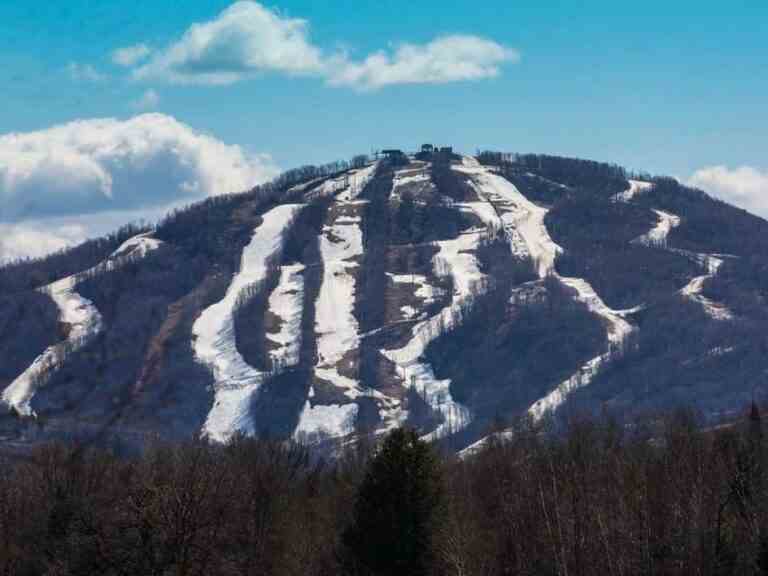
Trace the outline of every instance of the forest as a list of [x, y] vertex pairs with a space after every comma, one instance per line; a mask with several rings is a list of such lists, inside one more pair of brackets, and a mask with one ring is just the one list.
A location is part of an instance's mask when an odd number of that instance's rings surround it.
[[141, 455], [127, 458], [108, 450], [47, 443], [22, 456], [6, 457], [0, 472], [0, 573], [20, 576], [101, 574], [106, 575], [343, 575], [672, 574], [764, 574], [768, 568], [768, 445], [760, 412], [755, 404], [737, 420], [715, 429], [703, 428], [695, 413], [681, 411], [637, 421], [628, 428], [608, 418], [572, 418], [561, 434], [520, 420], [503, 440], [492, 440], [474, 454], [458, 457], [439, 452], [409, 429], [396, 429], [383, 439], [363, 438], [334, 461], [318, 460], [301, 444], [236, 437], [225, 446], [194, 443], [154, 446]]

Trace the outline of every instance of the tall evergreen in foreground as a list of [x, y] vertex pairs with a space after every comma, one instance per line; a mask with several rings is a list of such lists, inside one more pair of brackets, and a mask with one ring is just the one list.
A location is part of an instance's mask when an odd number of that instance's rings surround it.
[[343, 535], [344, 559], [348, 573], [358, 575], [428, 575], [434, 562], [433, 541], [436, 521], [440, 512], [444, 490], [440, 463], [431, 446], [420, 440], [414, 430], [400, 428], [391, 432], [370, 464], [357, 496], [352, 523]]

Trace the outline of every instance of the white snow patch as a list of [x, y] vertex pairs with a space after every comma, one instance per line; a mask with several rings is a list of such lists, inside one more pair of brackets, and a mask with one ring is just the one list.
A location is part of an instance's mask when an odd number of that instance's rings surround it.
[[402, 189], [407, 188], [412, 188], [417, 194], [432, 186], [430, 172], [431, 164], [425, 163], [417, 163], [415, 168], [413, 165], [395, 171], [393, 177], [393, 185], [390, 197], [391, 200], [398, 200], [401, 196]]
[[661, 210], [654, 210], [658, 218], [656, 225], [647, 233], [636, 238], [632, 242], [649, 246], [661, 246], [665, 244], [671, 230], [680, 225], [681, 221], [678, 216]]
[[214, 379], [214, 401], [202, 430], [204, 435], [216, 441], [224, 442], [237, 431], [252, 435], [255, 431], [250, 409], [252, 401], [264, 379], [264, 373], [248, 365], [237, 350], [235, 340], [233, 311], [239, 295], [249, 286], [262, 280], [266, 276], [268, 259], [281, 249], [282, 235], [303, 205], [290, 204], [275, 207], [264, 215], [261, 225], [256, 228], [249, 244], [244, 248], [241, 258], [240, 270], [234, 277], [223, 299], [205, 309], [193, 324], [193, 348], [197, 359], [211, 368]]
[[511, 430], [501, 430], [503, 431], [495, 432], [482, 438], [458, 452], [457, 456], [462, 459], [475, 455], [485, 449], [492, 439], [502, 443], [511, 440], [515, 433]]
[[679, 292], [684, 296], [699, 303], [710, 317], [717, 320], [729, 320], [733, 318], [731, 311], [725, 306], [709, 299], [702, 294], [704, 283], [717, 273], [723, 262], [723, 255], [689, 252], [691, 251], [666, 247], [666, 242], [670, 231], [681, 224], [681, 220], [679, 216], [659, 210], [654, 210], [658, 217], [657, 225], [647, 233], [631, 241], [648, 246], [661, 246], [669, 251], [688, 257], [706, 269], [707, 273], [694, 278]]
[[615, 201], [628, 202], [641, 193], [650, 189], [653, 185], [651, 182], [634, 180], [630, 179], [628, 181], [630, 185], [629, 189], [617, 194], [613, 198]]
[[298, 364], [301, 341], [301, 330], [302, 308], [304, 288], [303, 264], [295, 264], [281, 267], [281, 273], [278, 285], [270, 296], [268, 303], [270, 312], [276, 315], [280, 320], [280, 327], [277, 333], [266, 332], [266, 337], [272, 342], [279, 345], [279, 348], [270, 350], [269, 354], [275, 368], [279, 371], [285, 368]]
[[350, 201], [354, 201], [359, 195], [374, 175], [378, 166], [378, 161], [364, 168], [350, 171], [347, 181], [347, 185], [339, 196], [339, 201], [345, 202]]
[[[50, 374], [57, 369], [67, 354], [82, 348], [102, 331], [102, 317], [91, 301], [79, 295], [75, 290], [79, 275], [73, 275], [54, 282], [40, 289], [48, 293], [59, 309], [59, 321], [69, 326], [69, 330], [66, 340], [51, 346], [38, 356], [28, 368], [6, 387], [2, 394], [2, 401], [16, 410], [21, 416], [35, 416], [31, 406], [31, 401], [36, 390], [43, 385]], [[150, 233], [143, 233], [127, 240], [119, 247], [103, 262], [85, 272], [111, 270], [124, 263], [130, 258], [143, 257], [162, 244], [159, 240], [150, 237]]]
[[707, 270], [706, 274], [698, 276], [692, 279], [680, 292], [684, 296], [699, 303], [711, 318], [724, 321], [733, 319], [733, 314], [725, 305], [715, 302], [703, 295], [704, 283], [716, 274], [723, 263], [723, 259], [714, 255], [702, 254], [696, 254], [702, 261]]
[[315, 437], [319, 434], [327, 435], [331, 437], [341, 437], [346, 435], [352, 430], [359, 406], [355, 403], [340, 405], [313, 405], [307, 400], [300, 416], [298, 425], [294, 433], [294, 438], [301, 439]]
[[465, 202], [453, 204], [461, 210], [465, 212], [470, 212], [474, 214], [489, 228], [493, 230], [497, 230], [503, 228], [503, 222], [490, 202]]
[[359, 394], [359, 386], [357, 381], [339, 374], [337, 365], [342, 359], [346, 352], [357, 347], [358, 339], [358, 323], [353, 313], [355, 300], [356, 281], [354, 273], [358, 266], [356, 259], [363, 254], [362, 233], [358, 221], [345, 218], [338, 224], [338, 217], [334, 222], [325, 226], [320, 237], [320, 247], [323, 264], [323, 279], [316, 305], [316, 324], [318, 361], [316, 375], [346, 390], [349, 397], [354, 398]]
[[401, 311], [403, 316], [407, 319], [413, 318], [414, 317], [418, 315], [418, 311], [416, 309], [411, 306], [406, 305], [401, 307]]

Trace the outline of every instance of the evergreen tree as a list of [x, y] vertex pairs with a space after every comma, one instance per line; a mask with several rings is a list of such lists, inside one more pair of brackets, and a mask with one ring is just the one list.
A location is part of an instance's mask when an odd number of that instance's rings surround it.
[[443, 482], [441, 466], [432, 448], [426, 443], [420, 440], [414, 430], [400, 428], [391, 432], [378, 453], [372, 460], [358, 493], [352, 524], [343, 535], [344, 557], [349, 574], [402, 575], [423, 575], [429, 573], [434, 560], [432, 536], [443, 498]]

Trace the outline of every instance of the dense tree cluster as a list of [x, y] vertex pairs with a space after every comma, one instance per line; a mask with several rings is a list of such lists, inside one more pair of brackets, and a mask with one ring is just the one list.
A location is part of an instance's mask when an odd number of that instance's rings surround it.
[[556, 183], [576, 190], [580, 190], [606, 198], [629, 188], [625, 169], [617, 165], [587, 160], [539, 154], [506, 154], [490, 151], [483, 151], [477, 157], [481, 163], [494, 166], [506, 176], [517, 175], [539, 177], [545, 183]]
[[0, 388], [4, 388], [36, 358], [40, 351], [57, 342], [63, 335], [58, 322], [58, 308], [48, 295], [40, 292], [30, 291], [7, 295], [0, 294], [0, 365]]
[[372, 575], [642, 574], [762, 575], [768, 567], [768, 453], [760, 414], [755, 407], [748, 418], [713, 431], [702, 429], [691, 414], [683, 412], [622, 428], [609, 420], [573, 420], [561, 435], [545, 434], [522, 423], [504, 441], [490, 440], [482, 450], [466, 458], [440, 457], [409, 430], [395, 430], [372, 452], [364, 443], [332, 462], [316, 461], [301, 445], [237, 438], [224, 447], [200, 443], [156, 447], [129, 459], [106, 452], [54, 445], [41, 446], [27, 456], [6, 461], [0, 469], [0, 572], [19, 576], [100, 574], [107, 576], [144, 574], [167, 575]]

